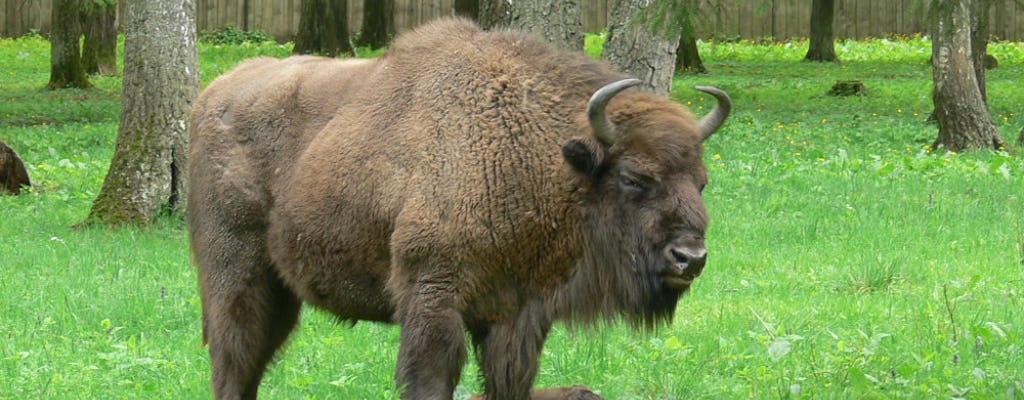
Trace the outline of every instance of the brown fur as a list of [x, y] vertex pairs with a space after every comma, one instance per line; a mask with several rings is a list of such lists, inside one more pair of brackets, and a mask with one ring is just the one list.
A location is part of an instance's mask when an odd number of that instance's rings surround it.
[[[264, 369], [295, 325], [302, 302], [330, 311], [341, 319], [392, 322], [403, 325], [396, 377], [406, 399], [451, 398], [467, 356], [464, 332], [469, 332], [481, 369], [488, 399], [529, 399], [543, 343], [554, 319], [621, 315], [645, 325], [670, 317], [685, 286], [666, 287], [657, 275], [669, 268], [665, 249], [683, 244], [702, 247], [707, 218], [699, 191], [706, 181], [695, 118], [680, 106], [650, 94], [629, 90], [616, 96], [606, 109], [622, 138], [609, 148], [593, 138], [585, 114], [588, 98], [598, 87], [623, 77], [586, 57], [555, 50], [535, 39], [512, 32], [485, 33], [463, 19], [437, 21], [401, 36], [380, 59], [351, 61], [306, 57], [249, 60], [212, 83], [197, 101], [192, 118], [189, 217], [194, 258], [199, 267], [205, 336], [210, 348], [216, 398], [254, 398]], [[623, 170], [650, 178], [647, 189], [639, 190], [622, 181]], [[703, 257], [687, 273], [690, 279], [700, 273]]]
[[14, 150], [2, 141], [0, 141], [0, 194], [19, 194], [23, 186], [32, 186], [26, 169], [22, 160]]

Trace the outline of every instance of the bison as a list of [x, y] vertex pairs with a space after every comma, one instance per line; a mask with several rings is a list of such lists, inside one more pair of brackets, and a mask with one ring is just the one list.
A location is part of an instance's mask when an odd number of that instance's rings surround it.
[[451, 399], [467, 356], [467, 333], [481, 369], [486, 399], [552, 398], [571, 389], [531, 390], [544, 342], [554, 320], [589, 322], [625, 319], [642, 328], [671, 318], [678, 300], [704, 268], [707, 255], [704, 237], [709, 220], [700, 194], [708, 179], [702, 160], [702, 142], [720, 127], [730, 110], [730, 99], [721, 89], [699, 88], [717, 98], [717, 106], [700, 121], [678, 103], [630, 88], [640, 83], [580, 54], [557, 50], [533, 37], [513, 32], [485, 32], [465, 19], [443, 19], [401, 35], [381, 57], [368, 60], [340, 60], [307, 56], [250, 59], [211, 83], [196, 102], [191, 123], [188, 218], [193, 255], [199, 271], [204, 340], [209, 346], [214, 394], [219, 399], [255, 398], [264, 369], [296, 325], [303, 302], [330, 312], [345, 321], [376, 321], [401, 324], [401, 337], [395, 377], [405, 399]]

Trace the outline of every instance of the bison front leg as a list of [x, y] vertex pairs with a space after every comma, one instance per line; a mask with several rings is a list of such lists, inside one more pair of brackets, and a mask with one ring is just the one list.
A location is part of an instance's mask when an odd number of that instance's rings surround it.
[[402, 327], [401, 339], [396, 372], [396, 380], [403, 393], [402, 399], [451, 399], [466, 359], [465, 328], [461, 315], [452, 307], [453, 301], [452, 294], [446, 286], [428, 282], [419, 282], [411, 295], [404, 297], [400, 303], [397, 315]]
[[485, 399], [490, 400], [526, 400], [531, 398], [531, 389], [539, 367], [539, 359], [548, 333], [552, 325], [552, 320], [540, 301], [534, 301], [527, 304], [515, 319], [475, 328], [471, 332], [485, 385]]

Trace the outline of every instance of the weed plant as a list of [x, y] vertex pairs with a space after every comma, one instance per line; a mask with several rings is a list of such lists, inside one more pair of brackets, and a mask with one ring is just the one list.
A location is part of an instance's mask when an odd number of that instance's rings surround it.
[[[937, 129], [924, 121], [931, 111], [929, 42], [920, 36], [836, 43], [841, 63], [802, 63], [806, 42], [703, 42], [699, 48], [711, 74], [678, 76], [671, 96], [703, 115], [714, 100], [690, 88], [699, 84], [715, 84], [731, 93], [737, 107], [727, 125], [706, 142], [705, 157], [712, 181], [704, 193], [712, 217], [709, 267], [680, 304], [675, 322], [654, 332], [636, 333], [616, 324], [597, 331], [555, 329], [547, 345], [538, 386], [588, 384], [610, 399], [854, 398], [1024, 398], [1024, 161], [1012, 149], [957, 154], [929, 148]], [[24, 196], [0, 196], [0, 398], [148, 398], [210, 398], [208, 357], [202, 344], [199, 300], [183, 222], [164, 218], [148, 228], [69, 228], [84, 219], [105, 175], [115, 145], [121, 78], [92, 77], [96, 89], [47, 91], [49, 44], [37, 37], [0, 40], [0, 138], [22, 153], [36, 186]], [[395, 399], [392, 379], [398, 341], [398, 328], [366, 322], [350, 328], [317, 311], [305, 310], [303, 324], [264, 381], [260, 394], [272, 399]], [[991, 110], [1005, 137], [1011, 140], [1023, 125], [1024, 44], [996, 42], [989, 46], [1001, 66], [987, 73]], [[239, 44], [200, 44], [203, 84], [247, 57], [288, 55], [289, 45], [246, 42]], [[838, 98], [825, 95], [836, 80], [862, 80], [868, 88], [867, 96]], [[457, 394], [462, 398], [479, 391], [476, 366], [469, 365]], [[588, 38], [588, 54], [600, 54], [600, 36]]]

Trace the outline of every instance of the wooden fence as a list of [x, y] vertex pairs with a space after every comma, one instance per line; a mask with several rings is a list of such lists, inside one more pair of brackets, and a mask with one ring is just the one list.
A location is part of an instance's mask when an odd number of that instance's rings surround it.
[[[698, 0], [697, 33], [703, 37], [775, 38], [780, 39], [808, 36], [811, 0]], [[878, 37], [893, 33], [904, 34], [924, 33], [928, 28], [926, 6], [929, 0], [837, 0], [834, 30], [838, 38]], [[199, 30], [210, 30], [232, 25], [247, 29], [261, 29], [282, 41], [291, 39], [298, 26], [300, 0], [198, 0], [197, 21]], [[32, 30], [49, 32], [52, 0], [0, 0], [0, 37], [20, 36]], [[396, 0], [395, 21], [398, 30], [403, 31], [431, 19], [452, 14], [453, 0]], [[1014, 0], [996, 0], [990, 15], [993, 36], [1005, 40], [1024, 41], [1024, 9]], [[606, 26], [610, 0], [580, 0], [585, 31], [600, 32]], [[355, 32], [361, 23], [363, 0], [349, 0], [349, 24]]]

